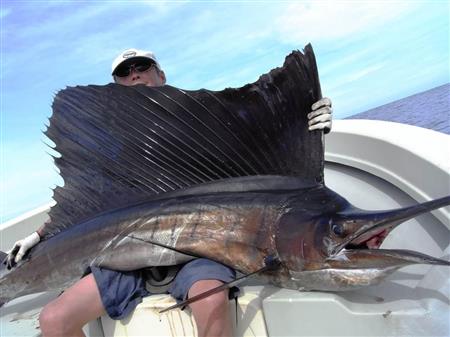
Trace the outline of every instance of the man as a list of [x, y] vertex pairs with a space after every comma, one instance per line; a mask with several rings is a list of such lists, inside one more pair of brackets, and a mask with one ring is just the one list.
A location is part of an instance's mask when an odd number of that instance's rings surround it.
[[[86, 323], [106, 313], [114, 319], [120, 319], [128, 315], [148, 292], [145, 287], [145, 279], [142, 271], [118, 272], [102, 268], [92, 267], [91, 272], [73, 285], [57, 298], [45, 306], [40, 315], [39, 319], [43, 336], [84, 336], [82, 328]], [[197, 295], [231, 280], [235, 278], [235, 272], [228, 267], [206, 259], [196, 259], [186, 264], [179, 270], [168, 291], [175, 298], [179, 301]], [[152, 87], [163, 86], [166, 82], [165, 74], [152, 52], [130, 49], [123, 52], [112, 62], [112, 75], [116, 83], [127, 86], [142, 84]], [[197, 302], [189, 304], [197, 324], [199, 336], [232, 336], [231, 321], [228, 308], [228, 291], [224, 290]], [[312, 111], [308, 116], [310, 130], [331, 128], [331, 100], [324, 98], [312, 106]], [[27, 251], [39, 242], [46, 232], [45, 224], [36, 232], [24, 239], [17, 242], [9, 256], [9, 260], [20, 261]]]

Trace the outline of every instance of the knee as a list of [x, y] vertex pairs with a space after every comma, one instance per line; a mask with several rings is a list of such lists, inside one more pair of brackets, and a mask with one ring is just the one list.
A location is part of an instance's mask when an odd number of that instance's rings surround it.
[[64, 309], [55, 304], [51, 302], [44, 307], [41, 312], [39, 316], [39, 320], [40, 328], [44, 336], [64, 335], [64, 332], [68, 325]]
[[229, 303], [228, 294], [228, 290], [226, 290], [216, 293], [196, 302], [191, 303], [190, 307], [195, 317], [202, 316], [206, 320], [212, 319], [222, 321], [228, 314]]
[[207, 297], [200, 301], [205, 307], [210, 308], [222, 308], [224, 309], [228, 307], [228, 301], [229, 303], [228, 294], [228, 289], [227, 289], [220, 292], [219, 292]]
[[[228, 294], [229, 290], [227, 289], [218, 292], [213, 294], [197, 302], [192, 302], [191, 307], [197, 303], [199, 303], [202, 307], [209, 308], [216, 308], [223, 307], [228, 305]], [[204, 280], [194, 283], [194, 284], [189, 291], [188, 297], [190, 298], [203, 293], [207, 291], [223, 284], [221, 281], [215, 280]]]
[[216, 293], [196, 302], [191, 303], [190, 306], [195, 319], [199, 336], [232, 336], [232, 327], [228, 307], [228, 289], [223, 291]]

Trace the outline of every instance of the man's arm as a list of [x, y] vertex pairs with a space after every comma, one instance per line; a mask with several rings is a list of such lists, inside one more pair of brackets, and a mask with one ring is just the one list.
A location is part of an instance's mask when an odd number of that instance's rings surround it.
[[331, 131], [332, 123], [332, 103], [330, 99], [325, 97], [318, 101], [313, 104], [311, 108], [312, 110], [307, 116], [309, 120], [308, 123], [310, 131], [318, 129], [323, 129], [325, 134], [329, 133]]

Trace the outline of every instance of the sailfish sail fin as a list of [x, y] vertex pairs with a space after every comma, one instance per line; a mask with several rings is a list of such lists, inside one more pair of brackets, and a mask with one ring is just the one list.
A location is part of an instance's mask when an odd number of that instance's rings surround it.
[[54, 150], [61, 156], [53, 158], [64, 181], [64, 186], [54, 188], [55, 203], [50, 212], [51, 221], [46, 225], [46, 235], [51, 235], [85, 220], [99, 213], [121, 207], [168, 192], [227, 178], [261, 175], [278, 175], [298, 177], [311, 184], [323, 184], [323, 154], [322, 131], [308, 132], [307, 115], [313, 103], [322, 98], [313, 49], [308, 44], [303, 53], [296, 51], [287, 56], [283, 66], [261, 76], [256, 82], [236, 89], [230, 88], [220, 91], [199, 90], [195, 91], [182, 90], [171, 86], [151, 87], [139, 85], [130, 87], [114, 84], [103, 86], [77, 86], [60, 91], [54, 99], [52, 116], [46, 134], [55, 144]]

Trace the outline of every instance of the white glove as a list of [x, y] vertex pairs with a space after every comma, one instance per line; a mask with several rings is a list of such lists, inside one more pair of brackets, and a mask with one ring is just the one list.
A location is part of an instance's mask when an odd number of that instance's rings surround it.
[[320, 130], [323, 129], [325, 134], [330, 132], [332, 124], [332, 104], [330, 99], [325, 97], [313, 104], [311, 108], [312, 112], [307, 115], [308, 119], [309, 119], [308, 123], [310, 131], [318, 129]]
[[33, 247], [40, 241], [39, 233], [35, 232], [23, 239], [16, 242], [11, 250], [8, 255], [6, 263], [9, 269], [17, 263], [22, 260], [23, 256]]

